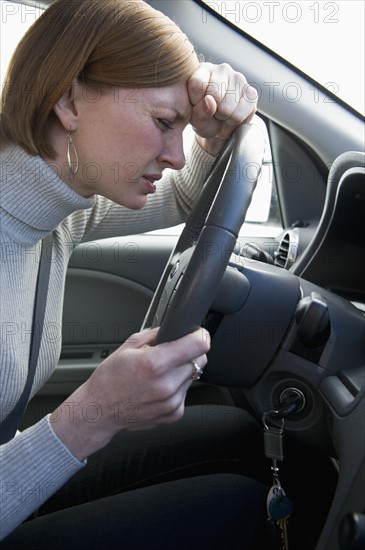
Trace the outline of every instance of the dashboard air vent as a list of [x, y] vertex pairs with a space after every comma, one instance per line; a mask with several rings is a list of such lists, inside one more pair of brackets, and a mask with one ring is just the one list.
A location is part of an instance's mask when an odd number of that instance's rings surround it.
[[291, 228], [282, 232], [278, 239], [279, 243], [276, 252], [274, 252], [274, 264], [279, 267], [292, 271], [292, 267], [300, 258], [301, 254], [309, 245], [312, 240], [316, 228], [314, 227]]
[[274, 264], [279, 267], [284, 268], [286, 267], [286, 265], [289, 253], [290, 241], [290, 237], [289, 233], [285, 233], [282, 238], [275, 254]]

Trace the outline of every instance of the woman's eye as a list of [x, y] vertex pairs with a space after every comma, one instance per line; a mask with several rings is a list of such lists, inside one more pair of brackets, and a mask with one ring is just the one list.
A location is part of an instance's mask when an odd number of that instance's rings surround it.
[[173, 123], [165, 119], [161, 119], [159, 118], [157, 119], [160, 126], [164, 129], [172, 130], [173, 128]]

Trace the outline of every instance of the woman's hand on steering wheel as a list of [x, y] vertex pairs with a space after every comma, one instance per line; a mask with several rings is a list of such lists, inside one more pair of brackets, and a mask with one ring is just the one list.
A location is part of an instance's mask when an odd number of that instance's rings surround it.
[[137, 431], [152, 428], [179, 420], [184, 414], [186, 393], [193, 381], [199, 376], [207, 361], [206, 354], [210, 347], [210, 335], [205, 329], [201, 328], [177, 340], [155, 345], [158, 328], [134, 334], [98, 366], [88, 380], [51, 414], [50, 420], [55, 433], [78, 459], [83, 460], [107, 444], [115, 434], [121, 431]]
[[199, 145], [207, 152], [215, 156], [219, 154], [234, 131], [241, 124], [250, 122], [256, 111], [258, 96], [256, 89], [249, 85], [244, 75], [235, 71], [227, 64], [216, 65], [209, 63], [202, 63], [197, 70], [190, 78], [188, 82], [188, 90], [190, 101], [193, 106], [191, 123], [196, 133]]

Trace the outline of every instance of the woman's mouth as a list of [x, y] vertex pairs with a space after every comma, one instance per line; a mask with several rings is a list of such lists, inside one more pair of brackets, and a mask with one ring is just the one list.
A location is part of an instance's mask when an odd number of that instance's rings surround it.
[[151, 194], [155, 193], [156, 189], [156, 185], [155, 182], [161, 178], [161, 175], [146, 175], [142, 177], [145, 183], [148, 193], [152, 193]]

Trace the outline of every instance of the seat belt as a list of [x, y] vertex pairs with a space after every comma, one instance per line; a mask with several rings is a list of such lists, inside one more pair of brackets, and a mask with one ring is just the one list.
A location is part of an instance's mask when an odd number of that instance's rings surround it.
[[41, 254], [36, 286], [32, 328], [33, 327], [30, 348], [30, 354], [27, 379], [24, 389], [17, 403], [11, 412], [0, 425], [0, 444], [4, 444], [13, 438], [20, 424], [21, 419], [28, 403], [29, 397], [33, 384], [42, 336], [45, 312], [48, 290], [50, 268], [52, 259], [53, 237], [52, 233], [43, 239]]

